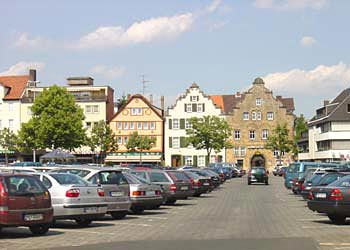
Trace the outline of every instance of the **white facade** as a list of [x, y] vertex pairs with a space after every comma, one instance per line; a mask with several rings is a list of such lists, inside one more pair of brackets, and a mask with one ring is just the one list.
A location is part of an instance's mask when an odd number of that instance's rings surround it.
[[0, 130], [6, 128], [8, 128], [14, 132], [17, 132], [20, 128], [20, 127], [21, 121], [20, 123], [21, 111], [20, 104], [21, 104], [19, 100], [3, 100], [3, 95], [1, 95], [3, 93], [3, 88], [0, 84], [0, 96], [1, 96], [0, 101]]
[[[196, 117], [200, 118], [204, 116], [222, 116], [222, 112], [220, 108], [215, 106], [211, 99], [202, 92], [196, 84], [192, 84], [192, 85], [186, 92], [186, 93], [178, 98], [174, 106], [169, 108], [165, 120], [165, 138], [164, 142], [165, 152], [165, 166], [196, 165], [202, 167], [206, 166], [206, 150], [198, 150], [190, 146], [186, 148], [183, 144], [184, 139], [186, 137], [186, 130], [190, 125], [188, 121], [191, 117]], [[212, 153], [210, 161], [214, 162], [219, 158], [223, 161], [225, 161], [225, 150], [223, 150], [217, 154], [213, 151]]]

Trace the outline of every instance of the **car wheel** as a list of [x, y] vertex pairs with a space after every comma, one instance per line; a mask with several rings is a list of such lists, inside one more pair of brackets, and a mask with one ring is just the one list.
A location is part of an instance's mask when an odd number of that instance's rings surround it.
[[265, 185], [269, 185], [268, 180], [267, 182], [266, 180]]
[[111, 215], [113, 219], [119, 220], [125, 218], [125, 217], [127, 214], [127, 212], [123, 211], [121, 212], [111, 212]]
[[168, 200], [167, 202], [166, 200], [166, 205], [174, 205], [176, 202], [176, 200]]
[[86, 227], [90, 225], [92, 222], [92, 220], [88, 219], [76, 219], [76, 223], [80, 226], [82, 227]]
[[297, 192], [298, 191], [293, 190], [292, 191], [296, 196]]
[[33, 235], [37, 235], [37, 236], [46, 234], [49, 230], [49, 227], [51, 227], [47, 224], [42, 224], [38, 225], [34, 225], [29, 227], [29, 228]]
[[201, 193], [196, 193], [198, 194], [194, 194], [193, 197], [200, 197], [201, 195]]
[[248, 185], [251, 185], [251, 182], [248, 181]]
[[339, 225], [344, 225], [346, 220], [346, 217], [341, 215], [331, 215], [329, 214], [328, 216], [329, 218], [334, 224]]
[[144, 209], [140, 207], [132, 207], [130, 210], [135, 214], [140, 214], [144, 212]]

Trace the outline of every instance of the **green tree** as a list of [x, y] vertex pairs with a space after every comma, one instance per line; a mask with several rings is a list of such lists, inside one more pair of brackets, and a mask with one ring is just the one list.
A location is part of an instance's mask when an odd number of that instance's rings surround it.
[[33, 152], [33, 160], [35, 163], [36, 159], [35, 155], [37, 150], [41, 148], [42, 148], [38, 139], [37, 134], [35, 120], [31, 119], [29, 122], [21, 124], [21, 128], [18, 132], [17, 139], [17, 146], [19, 151], [24, 152]]
[[290, 152], [293, 148], [294, 143], [292, 139], [290, 137], [289, 131], [286, 124], [280, 125], [282, 124], [278, 124], [276, 128], [275, 128], [270, 136], [268, 136], [267, 141], [265, 145], [265, 148], [269, 149], [272, 151], [278, 151], [278, 160], [280, 160], [281, 151], [286, 153]]
[[16, 135], [8, 128], [4, 128], [3, 130], [0, 130], [0, 147], [2, 150], [5, 156], [5, 162], [7, 166], [8, 164], [8, 154], [13, 152], [16, 151], [17, 139]]
[[104, 164], [104, 160], [108, 151], [115, 151], [119, 148], [118, 147], [117, 141], [115, 135], [112, 130], [109, 126], [105, 121], [101, 120], [98, 124], [94, 126], [91, 132], [91, 136], [88, 139], [88, 144], [90, 147], [92, 151], [98, 150], [99, 152], [99, 158], [102, 164], [103, 162]]
[[126, 104], [127, 102], [128, 101], [126, 96], [125, 95], [124, 93], [122, 96], [122, 97], [117, 99], [117, 103], [116, 103], [118, 110]]
[[294, 132], [295, 134], [294, 139], [294, 143], [292, 151], [295, 157], [300, 151], [300, 150], [298, 146], [298, 142], [301, 138], [303, 133], [307, 131], [308, 131], [307, 121], [305, 119], [303, 115], [300, 116], [295, 119], [294, 128]]
[[139, 152], [140, 156], [140, 164], [142, 164], [142, 152], [146, 150], [150, 150], [156, 142], [156, 138], [147, 136], [142, 136], [137, 133], [139, 132], [133, 132], [130, 136], [126, 145], [126, 148], [131, 152]]
[[205, 149], [207, 153], [207, 162], [209, 162], [211, 152], [213, 151], [218, 152], [226, 148], [232, 148], [232, 144], [227, 140], [230, 136], [232, 131], [230, 127], [227, 122], [223, 119], [216, 116], [205, 116], [202, 118], [192, 117], [189, 121], [192, 127], [191, 129], [187, 129], [186, 132], [188, 136], [187, 140], [187, 144], [191, 144], [197, 149]]
[[55, 149], [60, 148], [70, 150], [79, 147], [85, 143], [86, 136], [82, 121], [84, 120], [84, 116], [83, 111], [75, 102], [74, 96], [71, 94], [64, 88], [55, 85], [45, 90], [36, 98], [32, 108], [33, 116], [32, 121], [35, 126], [35, 132], [37, 137], [38, 143], [43, 149], [48, 148]]

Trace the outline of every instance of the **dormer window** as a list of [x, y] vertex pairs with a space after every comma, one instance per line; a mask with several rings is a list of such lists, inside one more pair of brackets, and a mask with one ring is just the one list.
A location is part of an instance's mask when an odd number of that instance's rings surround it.
[[198, 102], [199, 100], [199, 96], [190, 96], [190, 101], [193, 102]]
[[260, 98], [256, 98], [256, 106], [258, 106], [262, 105], [262, 99]]

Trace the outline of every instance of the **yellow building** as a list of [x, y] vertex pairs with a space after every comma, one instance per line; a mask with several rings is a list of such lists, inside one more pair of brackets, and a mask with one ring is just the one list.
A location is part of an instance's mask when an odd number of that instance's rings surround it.
[[[126, 144], [131, 134], [136, 131], [142, 136], [147, 136], [156, 138], [156, 142], [150, 150], [142, 152], [141, 158], [143, 162], [159, 164], [163, 161], [163, 144], [164, 133], [163, 110], [155, 106], [144, 97], [138, 94], [129, 98], [126, 104], [120, 108], [110, 122], [110, 126], [117, 138], [119, 149], [115, 152], [110, 152], [106, 158], [106, 162], [121, 163], [128, 163], [132, 162], [136, 163], [140, 163], [140, 153], [136, 152], [129, 152], [126, 147]], [[162, 107], [164, 102], [162, 98]]]

